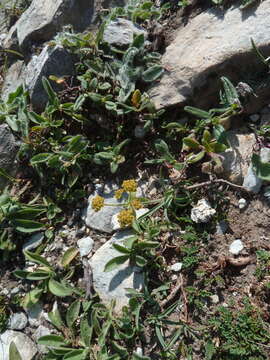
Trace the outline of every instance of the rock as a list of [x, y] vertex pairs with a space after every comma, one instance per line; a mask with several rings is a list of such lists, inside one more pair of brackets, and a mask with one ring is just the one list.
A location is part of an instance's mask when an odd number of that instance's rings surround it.
[[191, 213], [191, 220], [197, 223], [207, 223], [216, 212], [216, 210], [212, 208], [211, 207], [208, 201], [204, 199], [200, 199], [202, 200], [199, 200], [196, 206], [192, 208]]
[[253, 114], [249, 116], [249, 118], [252, 122], [256, 122], [260, 119], [260, 115], [258, 114]]
[[143, 34], [146, 39], [147, 35], [147, 32], [141, 27], [135, 24], [131, 21], [123, 18], [117, 18], [109, 23], [105, 29], [103, 36], [103, 40], [108, 43], [112, 45], [122, 46], [126, 46], [132, 43], [134, 36], [134, 35], [138, 35]]
[[238, 205], [239, 209], [243, 209], [247, 206], [247, 202], [246, 199], [242, 198], [240, 200], [239, 198]]
[[229, 227], [227, 221], [223, 220], [222, 220], [217, 224], [216, 229], [216, 234], [219, 235], [224, 235], [227, 231]]
[[[51, 333], [50, 329], [42, 325], [40, 325], [35, 331], [33, 335], [34, 340], [37, 342], [39, 338], [43, 336], [50, 335]], [[39, 345], [38, 343], [37, 348], [38, 346], [38, 350], [41, 354], [45, 354], [48, 353], [48, 348], [44, 345]]]
[[[118, 213], [112, 216], [112, 220], [111, 221], [112, 227], [114, 231], [118, 230], [122, 229], [121, 228], [120, 224], [118, 220], [118, 216], [119, 212]], [[142, 209], [136, 210], [136, 217], [137, 219], [141, 217], [143, 215], [149, 211], [149, 209], [143, 208]]]
[[233, 241], [230, 246], [229, 248], [229, 252], [234, 255], [238, 255], [243, 249], [244, 247], [242, 241], [238, 239], [238, 240]]
[[262, 181], [254, 172], [252, 168], [252, 166], [251, 165], [248, 169], [248, 171], [245, 177], [244, 176], [243, 187], [244, 187], [248, 190], [255, 193], [259, 193], [260, 190], [262, 185]]
[[211, 295], [210, 298], [213, 304], [218, 304], [220, 300], [219, 301], [219, 296], [214, 294], [215, 295]]
[[94, 240], [89, 236], [88, 237], [82, 238], [81, 239], [77, 241], [77, 245], [78, 245], [81, 257], [86, 256], [91, 252], [94, 244]]
[[23, 246], [23, 250], [31, 251], [35, 249], [42, 244], [42, 242], [44, 238], [44, 233], [40, 232], [39, 233], [33, 234], [30, 238]]
[[43, 304], [40, 302], [37, 303], [33, 305], [29, 308], [27, 310], [28, 319], [30, 326], [37, 327], [39, 326], [43, 316]]
[[263, 146], [260, 150], [260, 157], [261, 161], [265, 163], [269, 163], [270, 161], [270, 148], [264, 147]]
[[72, 25], [75, 31], [84, 31], [91, 23], [94, 10], [94, 2], [86, 0], [78, 0], [74, 1], [70, 0], [33, 0], [30, 6], [22, 15], [10, 30], [5, 41], [5, 47], [9, 49], [11, 40], [15, 38], [19, 46], [23, 50], [28, 50], [34, 42], [43, 42], [51, 39], [62, 29], [64, 25]]
[[254, 133], [246, 133], [245, 131], [231, 130], [227, 132], [227, 140], [230, 146], [225, 152], [221, 153], [223, 159], [222, 163], [224, 170], [223, 176], [230, 181], [237, 184], [242, 184], [243, 179], [246, 175], [248, 171], [249, 166], [253, 152], [254, 145], [256, 144], [256, 139]]
[[104, 304], [109, 305], [112, 300], [116, 300], [115, 309], [116, 314], [120, 312], [123, 306], [128, 305], [129, 296], [125, 288], [131, 288], [139, 290], [142, 288], [144, 283], [143, 278], [143, 274], [139, 272], [137, 267], [131, 266], [129, 265], [128, 261], [121, 265], [120, 265], [114, 270], [108, 272], [104, 272], [104, 268], [107, 263], [114, 258], [121, 255], [119, 252], [112, 247], [113, 242], [122, 245], [124, 241], [134, 234], [130, 231], [121, 231], [113, 236], [111, 239], [101, 246], [90, 260], [90, 264], [93, 272], [93, 285], [101, 300]]
[[[112, 217], [124, 208], [120, 205], [125, 201], [123, 196], [121, 200], [114, 199], [114, 191], [118, 188], [111, 184], [107, 184], [103, 192], [98, 186], [96, 191], [93, 195], [89, 197], [89, 203], [88, 207], [86, 211], [86, 225], [96, 230], [102, 231], [108, 233], [113, 233]], [[98, 195], [99, 195], [105, 198], [105, 203], [117, 205], [120, 206], [104, 206], [101, 210], [97, 212], [93, 210], [91, 206], [93, 198]]]
[[[49, 46], [45, 46], [41, 53], [38, 55], [33, 56], [31, 60], [25, 68], [24, 64], [20, 61], [19, 61], [12, 65], [8, 71], [3, 85], [2, 98], [6, 102], [8, 95], [16, 90], [19, 85], [24, 85], [30, 96], [31, 102], [35, 110], [40, 111], [44, 110], [48, 99], [47, 93], [44, 89], [42, 82], [42, 76], [47, 78], [51, 75], [58, 77], [70, 75], [70, 76], [75, 74], [74, 60], [72, 55], [60, 45], [53, 47]], [[55, 91], [62, 89], [61, 85], [58, 85], [54, 82], [50, 82]]]
[[169, 270], [176, 272], [180, 272], [182, 268], [183, 264], [180, 262], [176, 262], [178, 263], [175, 263], [169, 267]]
[[134, 130], [134, 136], [139, 139], [143, 139], [144, 138], [146, 134], [146, 129], [145, 131], [144, 126], [140, 125], [137, 125]]
[[3, 360], [9, 360], [9, 349], [11, 342], [14, 342], [16, 346], [21, 357], [21, 360], [32, 360], [37, 352], [37, 349], [34, 343], [29, 337], [24, 334], [20, 332], [11, 330], [6, 331], [0, 335], [0, 359]]
[[[28, 64], [25, 70], [23, 78], [26, 88], [29, 92], [32, 104], [35, 109], [40, 111], [43, 110], [48, 100], [48, 97], [42, 83], [42, 78], [43, 76], [48, 78], [51, 74], [52, 75], [59, 77], [75, 74], [75, 70], [74, 63], [72, 55], [61, 46], [49, 47], [51, 46], [46, 46], [38, 56], [33, 56], [32, 60]], [[57, 86], [55, 82], [50, 82], [55, 90], [59, 90], [61, 86]]]
[[[17, 153], [19, 149], [19, 143], [17, 143], [7, 124], [1, 124], [0, 127], [0, 168], [3, 168], [10, 176], [15, 175], [16, 171], [16, 165], [15, 161]], [[4, 177], [0, 176], [0, 189], [3, 189], [6, 184], [7, 180]]]
[[8, 328], [12, 330], [23, 330], [27, 325], [28, 321], [27, 316], [22, 312], [18, 312], [20, 313], [15, 313], [10, 316], [8, 324]]
[[207, 108], [216, 102], [217, 91], [220, 87], [220, 76], [228, 76], [232, 82], [240, 81], [244, 68], [261, 70], [262, 66], [257, 56], [251, 49], [250, 37], [259, 49], [268, 49], [270, 42], [268, 35], [268, 19], [270, 15], [270, 1], [266, 0], [242, 12], [237, 5], [225, 11], [221, 9], [211, 9], [200, 14], [189, 21], [187, 25], [179, 29], [174, 40], [167, 48], [162, 58], [162, 65], [168, 70], [158, 83], [151, 89], [150, 96], [157, 109], [184, 104], [193, 97], [196, 107], [206, 106]]

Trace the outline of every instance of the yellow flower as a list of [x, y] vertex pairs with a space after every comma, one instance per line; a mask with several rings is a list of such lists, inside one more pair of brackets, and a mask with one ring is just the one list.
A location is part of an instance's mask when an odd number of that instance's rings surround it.
[[92, 205], [91, 203], [92, 209], [94, 209], [97, 213], [104, 205], [104, 198], [98, 195], [92, 200]]
[[130, 192], [136, 192], [137, 188], [137, 184], [135, 180], [133, 179], [129, 180], [127, 180], [123, 181], [122, 186], [122, 188], [125, 190], [123, 191]]
[[115, 191], [115, 195], [114, 195], [117, 200], [120, 200], [124, 191], [125, 190], [121, 188]]
[[131, 205], [137, 210], [141, 209], [142, 208], [142, 204], [140, 200], [136, 198], [131, 201]]
[[122, 210], [118, 215], [118, 220], [121, 227], [122, 228], [126, 227], [131, 225], [134, 219], [134, 216], [132, 210]]

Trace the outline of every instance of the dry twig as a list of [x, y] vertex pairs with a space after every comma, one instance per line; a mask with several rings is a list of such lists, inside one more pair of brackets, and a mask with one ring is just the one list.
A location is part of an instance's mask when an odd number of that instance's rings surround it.
[[184, 187], [185, 190], [192, 190], [210, 186], [214, 184], [224, 184], [241, 191], [249, 192], [251, 191], [242, 186], [234, 184], [224, 179], [214, 179], [201, 183], [192, 185]]

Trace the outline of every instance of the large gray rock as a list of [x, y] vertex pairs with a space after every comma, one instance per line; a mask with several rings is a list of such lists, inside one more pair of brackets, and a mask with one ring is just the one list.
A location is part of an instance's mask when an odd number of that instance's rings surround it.
[[18, 44], [21, 49], [27, 49], [35, 42], [40, 42], [50, 40], [57, 32], [61, 30], [64, 25], [72, 25], [75, 31], [84, 31], [91, 23], [94, 10], [94, 1], [84, 0], [33, 0], [29, 8], [26, 10], [15, 24], [10, 30], [5, 43], [5, 47], [9, 47], [15, 37]]
[[115, 270], [108, 272], [104, 272], [105, 265], [112, 259], [121, 255], [118, 251], [113, 248], [112, 244], [116, 243], [121, 245], [125, 239], [133, 235], [131, 231], [123, 231], [116, 234], [108, 241], [100, 247], [91, 259], [90, 263], [93, 273], [93, 285], [101, 300], [104, 304], [109, 305], [113, 299], [116, 301], [115, 308], [115, 312], [120, 312], [123, 306], [128, 305], [129, 297], [126, 288], [141, 289], [143, 286], [143, 275], [138, 267], [130, 266], [128, 262], [118, 266]]
[[249, 166], [250, 164], [254, 146], [256, 142], [255, 134], [251, 133], [248, 133], [244, 131], [235, 130], [231, 130], [227, 132], [227, 140], [230, 146], [225, 152], [221, 154], [223, 157], [224, 177], [234, 183], [238, 184], [242, 184], [243, 179], [247, 175]]
[[[62, 47], [58, 45], [54, 47], [46, 46], [39, 55], [33, 57], [26, 67], [21, 60], [12, 65], [8, 71], [3, 85], [2, 96], [3, 100], [7, 99], [9, 94], [15, 91], [17, 87], [23, 84], [28, 91], [31, 99], [31, 102], [35, 110], [42, 111], [48, 101], [48, 97], [44, 89], [42, 82], [42, 78], [43, 76], [48, 78], [51, 74], [57, 77], [70, 76], [75, 74], [74, 60], [72, 55]], [[56, 83], [52, 82], [52, 86], [56, 90], [61, 88]]]
[[[89, 203], [88, 207], [86, 211], [86, 225], [93, 229], [101, 231], [108, 233], [112, 233], [114, 231], [112, 221], [112, 217], [124, 208], [120, 205], [125, 201], [115, 199], [114, 193], [117, 188], [113, 185], [107, 184], [103, 190], [98, 187], [95, 193], [89, 197]], [[97, 212], [92, 209], [92, 201], [97, 195], [101, 196], [105, 198], [105, 204], [111, 204], [116, 206], [104, 206], [101, 210]]]
[[133, 22], [126, 19], [121, 18], [117, 18], [116, 20], [110, 22], [106, 28], [104, 32], [103, 39], [106, 42], [113, 45], [124, 46], [131, 44], [133, 40], [134, 35], [138, 35], [143, 34], [145, 38], [147, 37], [147, 33], [144, 29], [133, 23]]
[[27, 326], [28, 320], [26, 314], [22, 312], [18, 312], [11, 315], [9, 319], [8, 328], [14, 330], [22, 330]]
[[264, 51], [265, 55], [269, 57], [269, 51], [270, 40], [269, 36], [270, 26], [269, 20], [270, 14], [270, 0], [265, 0], [256, 6], [245, 11], [241, 11], [238, 6], [232, 7], [225, 13], [217, 9], [207, 11], [192, 19], [185, 27], [180, 29], [174, 41], [168, 46], [161, 62], [168, 71], [162, 78], [150, 91], [150, 95], [157, 109], [184, 103], [194, 97], [197, 106], [209, 106], [217, 89], [220, 87], [219, 76], [226, 76], [235, 81], [241, 81], [241, 73], [245, 67], [251, 68], [253, 72], [259, 62], [256, 54], [251, 51], [250, 38], [253, 38], [257, 46]]
[[10, 360], [9, 357], [9, 349], [11, 342], [14, 342], [18, 350], [22, 360], [32, 360], [37, 352], [37, 349], [34, 343], [29, 337], [24, 334], [20, 332], [11, 330], [6, 331], [0, 335], [0, 359], [3, 360]]
[[[0, 168], [3, 168], [7, 173], [11, 175], [15, 175], [16, 169], [16, 165], [15, 161], [17, 152], [19, 148], [19, 145], [9, 128], [7, 124], [1, 124], [0, 127]], [[6, 183], [6, 179], [0, 176], [0, 189], [4, 187]]]

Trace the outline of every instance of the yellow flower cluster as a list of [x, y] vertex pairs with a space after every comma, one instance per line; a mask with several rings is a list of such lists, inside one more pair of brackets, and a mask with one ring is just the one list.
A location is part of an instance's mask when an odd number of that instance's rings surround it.
[[120, 200], [124, 191], [125, 190], [121, 188], [117, 190], [116, 190], [114, 195], [117, 200]]
[[137, 210], [141, 209], [142, 208], [142, 204], [140, 200], [136, 198], [132, 200], [131, 203], [132, 207], [133, 207]]
[[122, 186], [122, 188], [125, 190], [123, 191], [130, 192], [136, 192], [137, 188], [137, 184], [135, 180], [133, 179], [129, 180], [127, 180], [123, 181]]
[[92, 207], [97, 213], [104, 205], [104, 198], [98, 195], [92, 200], [91, 208]]
[[118, 220], [121, 227], [122, 228], [126, 227], [131, 225], [134, 219], [134, 216], [132, 210], [122, 210], [118, 215]]

